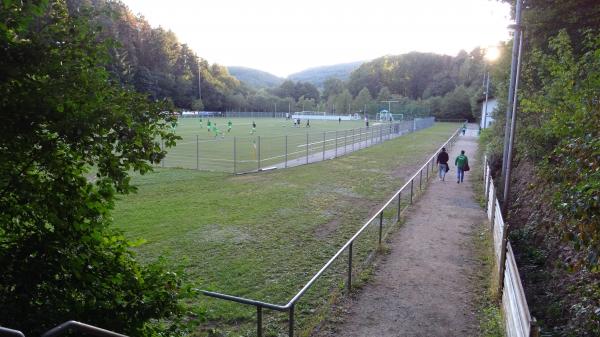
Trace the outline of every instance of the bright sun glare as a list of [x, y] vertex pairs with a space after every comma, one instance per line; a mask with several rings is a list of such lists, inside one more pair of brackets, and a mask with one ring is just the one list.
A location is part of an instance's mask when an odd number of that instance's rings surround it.
[[485, 55], [485, 59], [488, 61], [492, 62], [499, 58], [500, 54], [500, 52], [499, 48], [495, 46], [491, 46], [491, 47], [486, 48]]

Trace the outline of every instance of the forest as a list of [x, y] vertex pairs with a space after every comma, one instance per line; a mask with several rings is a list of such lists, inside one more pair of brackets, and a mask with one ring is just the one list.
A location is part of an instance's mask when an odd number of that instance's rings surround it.
[[323, 84], [322, 90], [308, 82], [289, 80], [270, 88], [255, 88], [251, 82], [241, 82], [229, 74], [226, 67], [216, 64], [210, 64], [199, 56], [185, 44], [178, 41], [175, 33], [160, 27], [153, 29], [144, 18], [133, 15], [125, 5], [118, 1], [94, 0], [68, 0], [69, 8], [74, 14], [85, 8], [92, 8], [95, 21], [102, 29], [102, 38], [112, 42], [109, 70], [122, 85], [132, 86], [136, 91], [145, 93], [154, 99], [169, 99], [180, 110], [230, 111], [323, 111], [340, 114], [367, 114], [372, 116], [388, 106], [383, 100], [399, 101], [390, 107], [393, 113], [401, 113], [408, 117], [434, 115], [440, 118], [456, 118], [473, 119], [479, 109], [478, 101], [482, 98], [483, 90], [482, 86], [484, 65], [483, 50], [477, 48], [468, 53], [464, 51], [455, 56], [449, 56], [415, 52], [403, 55], [385, 56], [363, 64], [351, 74], [346, 82], [336, 78], [320, 79]]

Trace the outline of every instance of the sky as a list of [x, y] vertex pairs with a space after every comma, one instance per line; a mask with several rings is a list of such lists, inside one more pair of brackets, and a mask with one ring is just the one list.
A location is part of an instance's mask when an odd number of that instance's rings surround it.
[[262, 70], [281, 77], [313, 67], [358, 61], [367, 61], [386, 55], [397, 55], [413, 51], [455, 55], [461, 50], [471, 51], [475, 46], [488, 47], [509, 39], [510, 7], [495, 0], [372, 0], [364, 1], [342, 0], [200, 0], [122, 0], [134, 14], [140, 14], [154, 27], [160, 26], [175, 33], [181, 43], [185, 43], [193, 49], [199, 57], [224, 66], [242, 66]]

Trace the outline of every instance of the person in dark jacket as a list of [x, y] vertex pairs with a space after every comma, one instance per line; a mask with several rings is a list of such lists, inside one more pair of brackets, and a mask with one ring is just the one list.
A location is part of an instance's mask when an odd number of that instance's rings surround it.
[[437, 158], [436, 164], [438, 164], [438, 172], [440, 181], [444, 181], [446, 173], [449, 169], [448, 164], [449, 156], [445, 148], [442, 148], [442, 149]]

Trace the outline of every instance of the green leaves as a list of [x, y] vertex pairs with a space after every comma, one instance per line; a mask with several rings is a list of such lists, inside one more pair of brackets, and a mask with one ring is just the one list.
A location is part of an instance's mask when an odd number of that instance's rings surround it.
[[[3, 118], [0, 128], [0, 264], [3, 268], [0, 278], [0, 325], [19, 329], [29, 334], [37, 334], [67, 320], [76, 319], [130, 334], [138, 334], [149, 319], [168, 316], [177, 310], [178, 275], [167, 272], [162, 264], [145, 267], [139, 265], [130, 249], [132, 245], [120, 234], [110, 229], [110, 214], [116, 194], [133, 191], [129, 175], [130, 170], [146, 172], [166, 154], [156, 144], [161, 138], [168, 147], [177, 139], [166, 127], [173, 118], [167, 101], [151, 102], [142, 95], [115, 85], [106, 69], [108, 44], [100, 42], [87, 14], [70, 14], [64, 1], [54, 1], [48, 5], [46, 1], [22, 2], [2, 1], [0, 14], [0, 44], [4, 46], [0, 51], [0, 106]], [[90, 167], [95, 171], [95, 178], [91, 178]]]

